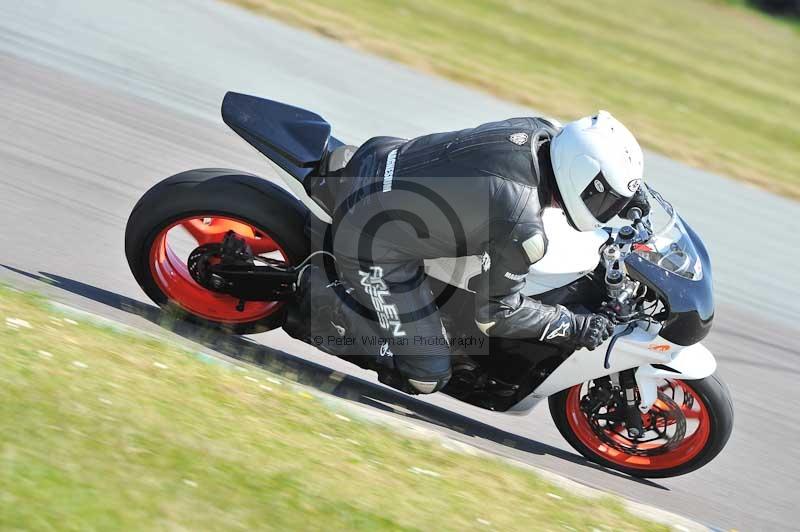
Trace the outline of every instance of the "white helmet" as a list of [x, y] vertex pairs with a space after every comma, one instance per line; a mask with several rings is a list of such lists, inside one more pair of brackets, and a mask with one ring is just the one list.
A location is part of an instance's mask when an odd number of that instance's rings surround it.
[[579, 119], [564, 126], [551, 142], [550, 151], [557, 189], [560, 193], [562, 205], [572, 225], [580, 231], [588, 231], [601, 226], [620, 213], [640, 186], [643, 174], [643, 155], [640, 146], [629, 130], [609, 113], [601, 110], [596, 115]]

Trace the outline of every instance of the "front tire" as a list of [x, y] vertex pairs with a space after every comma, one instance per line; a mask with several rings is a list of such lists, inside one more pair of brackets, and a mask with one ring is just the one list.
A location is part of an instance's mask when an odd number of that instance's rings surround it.
[[604, 421], [597, 421], [586, 408], [589, 383], [577, 385], [549, 397], [551, 415], [559, 431], [572, 447], [591, 461], [636, 477], [661, 478], [683, 475], [704, 466], [720, 453], [729, 439], [733, 425], [733, 406], [727, 386], [716, 376], [712, 375], [703, 379], [686, 381], [675, 379], [665, 382], [651, 411], [643, 415], [644, 425], [654, 427], [652, 433], [657, 436], [662, 429], [666, 443], [659, 443], [655, 440], [632, 443], [622, 426]]
[[256, 254], [265, 254], [282, 261], [288, 266], [298, 264], [310, 253], [304, 231], [307, 211], [299, 201], [279, 187], [255, 176], [230, 171], [209, 169], [188, 171], [168, 178], [155, 185], [140, 199], [130, 215], [126, 229], [125, 246], [128, 264], [139, 285], [150, 298], [162, 308], [177, 308], [182, 318], [207, 327], [221, 328], [236, 334], [256, 333], [280, 327], [286, 317], [282, 302], [247, 302], [242, 310], [236, 298], [206, 289], [193, 280], [188, 270], [185, 253], [181, 254], [178, 248], [181, 243], [189, 247], [220, 242], [228, 231], [233, 231], [247, 242]]

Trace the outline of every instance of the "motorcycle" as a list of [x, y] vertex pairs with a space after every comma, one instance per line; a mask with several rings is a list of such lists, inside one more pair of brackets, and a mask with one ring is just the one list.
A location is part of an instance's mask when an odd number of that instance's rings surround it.
[[[442, 392], [485, 409], [522, 416], [547, 397], [552, 419], [567, 442], [589, 460], [633, 476], [653, 478], [679, 476], [704, 466], [722, 451], [733, 429], [733, 406], [728, 388], [714, 373], [717, 365], [713, 354], [700, 343], [710, 330], [714, 313], [710, 259], [702, 241], [666, 199], [649, 186], [651, 213], [590, 232], [579, 232], [570, 227], [562, 210], [548, 207], [542, 217], [550, 243], [545, 256], [530, 268], [524, 292], [545, 303], [607, 314], [615, 324], [615, 334], [597, 350], [571, 350], [531, 340], [491, 338], [491, 356], [475, 356], [474, 374], [456, 378]], [[226, 124], [281, 169], [285, 187], [255, 175], [230, 169], [197, 169], [180, 173], [155, 184], [137, 203], [128, 220], [125, 237], [126, 256], [135, 279], [157, 305], [178, 307], [186, 319], [237, 334], [257, 333], [283, 326], [287, 305], [296, 289], [299, 269], [325, 247], [324, 233], [330, 230], [331, 213], [318, 184], [331, 172], [333, 155], [344, 144], [331, 135], [331, 125], [315, 113], [281, 103], [237, 93], [226, 94], [221, 113]], [[450, 340], [483, 337], [473, 321], [474, 295], [469, 281], [481, 272], [480, 256], [426, 260], [426, 274], [445, 296], [439, 307]]]

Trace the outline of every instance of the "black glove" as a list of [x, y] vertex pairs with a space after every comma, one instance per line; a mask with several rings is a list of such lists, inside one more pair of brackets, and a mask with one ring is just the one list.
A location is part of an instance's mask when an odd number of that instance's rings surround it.
[[574, 341], [576, 349], [585, 348], [593, 350], [607, 340], [614, 333], [614, 324], [606, 317], [599, 314], [576, 314], [574, 317], [575, 326]]
[[631, 210], [636, 207], [641, 213], [641, 217], [646, 216], [650, 211], [650, 206], [645, 192], [642, 185], [634, 194], [629, 202], [623, 210], [621, 217], [632, 221], [635, 217], [631, 215]]

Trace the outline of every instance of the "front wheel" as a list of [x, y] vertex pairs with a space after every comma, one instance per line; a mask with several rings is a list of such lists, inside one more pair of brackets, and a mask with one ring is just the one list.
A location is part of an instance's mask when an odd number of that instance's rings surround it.
[[551, 415], [559, 431], [571, 446], [591, 461], [636, 477], [661, 478], [682, 475], [699, 468], [711, 461], [725, 446], [731, 434], [733, 423], [733, 409], [729, 391], [719, 378], [713, 375], [699, 380], [666, 379], [659, 387], [658, 398], [649, 412], [641, 415], [644, 433], [636, 439], [630, 437], [613, 401], [598, 401], [598, 397], [605, 397], [597, 381], [574, 386], [550, 397], [549, 402]]

